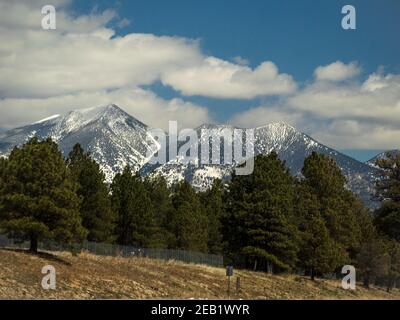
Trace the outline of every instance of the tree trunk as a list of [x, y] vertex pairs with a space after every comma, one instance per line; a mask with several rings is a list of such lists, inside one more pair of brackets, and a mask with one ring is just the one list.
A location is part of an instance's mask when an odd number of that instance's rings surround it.
[[387, 281], [387, 292], [390, 293], [391, 291], [392, 285], [393, 287], [393, 282], [391, 278], [390, 277]]
[[311, 280], [314, 281], [315, 279], [315, 273], [314, 268], [311, 268]]
[[30, 247], [29, 251], [35, 253], [37, 253], [38, 247], [38, 240], [36, 236], [31, 236], [30, 241]]
[[254, 266], [253, 270], [256, 271], [257, 269], [257, 260], [256, 258], [254, 262]]

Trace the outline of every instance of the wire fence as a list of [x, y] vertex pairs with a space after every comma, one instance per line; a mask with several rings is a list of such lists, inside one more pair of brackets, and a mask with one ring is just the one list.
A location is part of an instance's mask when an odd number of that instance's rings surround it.
[[[198, 252], [182, 250], [157, 248], [143, 248], [135, 246], [127, 246], [105, 243], [99, 243], [86, 241], [79, 244], [74, 244], [74, 246], [57, 243], [53, 241], [44, 241], [38, 243], [38, 249], [45, 251], [67, 251], [88, 252], [96, 255], [107, 256], [130, 257], [144, 257], [153, 259], [170, 260], [175, 260], [187, 263], [201, 264], [218, 267], [224, 267], [223, 256], [214, 254], [209, 254]], [[0, 235], [0, 247], [10, 248], [29, 249], [29, 242], [26, 241], [22, 243], [4, 235]]]

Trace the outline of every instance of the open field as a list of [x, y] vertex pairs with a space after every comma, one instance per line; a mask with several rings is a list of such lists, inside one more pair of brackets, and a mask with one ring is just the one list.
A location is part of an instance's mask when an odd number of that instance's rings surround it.
[[[227, 298], [227, 280], [224, 269], [198, 265], [185, 264], [180, 262], [154, 260], [143, 258], [132, 258], [102, 257], [83, 253], [76, 257], [68, 253], [42, 253], [35, 255], [23, 251], [0, 249], [0, 299], [16, 299], [39, 298], [62, 299], [125, 298], [132, 299], [143, 298], [210, 298], [223, 299]], [[358, 285], [356, 291], [346, 291], [341, 289], [339, 280], [318, 280], [314, 282], [305, 277], [293, 275], [273, 275], [257, 272], [239, 270], [234, 272], [236, 276], [241, 276], [241, 292], [232, 294], [232, 298], [255, 299], [400, 299], [400, 291], [396, 288], [390, 295], [380, 288], [372, 288], [367, 290]], [[57, 274], [57, 290], [44, 290], [41, 286], [42, 275], [41, 271], [42, 267], [49, 264], [55, 267]], [[235, 288], [235, 276], [232, 281], [233, 293]]]

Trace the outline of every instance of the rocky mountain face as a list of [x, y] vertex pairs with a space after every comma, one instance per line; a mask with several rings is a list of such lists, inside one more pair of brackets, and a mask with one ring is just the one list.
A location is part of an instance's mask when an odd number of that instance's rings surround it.
[[376, 162], [380, 159], [386, 159], [388, 155], [392, 156], [396, 156], [400, 155], [400, 151], [399, 149], [395, 149], [393, 150], [389, 150], [378, 154], [366, 162], [366, 164], [374, 168], [377, 168]]
[[[379, 170], [356, 160], [324, 145], [319, 143], [307, 135], [298, 131], [289, 124], [281, 123], [273, 123], [260, 127], [254, 129], [254, 155], [267, 154], [274, 150], [286, 164], [294, 176], [301, 176], [301, 171], [305, 158], [313, 152], [323, 153], [334, 158], [346, 177], [348, 182], [348, 187], [362, 199], [368, 206], [373, 207], [376, 205], [371, 199], [374, 189], [374, 182], [379, 176]], [[222, 158], [223, 154], [224, 143], [222, 141], [221, 146], [221, 164], [201, 164], [200, 157], [196, 159], [195, 164], [185, 164], [180, 161], [179, 157], [172, 159], [165, 164], [153, 169], [151, 175], [159, 174], [165, 177], [170, 184], [185, 179], [191, 182], [194, 187], [200, 190], [210, 187], [214, 179], [217, 178], [224, 180], [228, 180], [237, 163], [229, 164], [224, 163]], [[198, 136], [201, 137], [201, 129], [214, 129], [217, 135], [221, 135], [221, 131], [225, 129], [235, 129], [235, 128], [223, 125], [208, 125], [197, 128]], [[200, 139], [199, 144], [199, 150], [204, 142]]]
[[79, 142], [85, 150], [89, 151], [91, 155], [100, 165], [106, 176], [107, 181], [111, 181], [116, 172], [120, 171], [127, 165], [131, 166], [133, 170], [139, 170], [148, 160], [148, 155], [157, 151], [159, 145], [148, 132], [148, 126], [131, 116], [115, 105], [110, 105], [102, 107], [97, 107], [72, 111], [63, 116], [55, 115], [24, 127], [13, 129], [0, 134], [0, 154], [7, 155], [15, 145], [21, 145], [34, 135], [41, 139], [50, 137], [59, 144], [61, 150], [66, 157], [75, 144]]
[[[165, 164], [149, 165], [149, 159], [159, 150], [160, 146], [156, 139], [148, 132], [149, 127], [125, 112], [114, 104], [103, 107], [98, 107], [73, 111], [63, 116], [55, 115], [32, 124], [0, 133], [0, 155], [6, 156], [15, 145], [21, 145], [31, 137], [36, 136], [41, 139], [50, 137], [59, 144], [64, 155], [68, 154], [75, 143], [80, 143], [85, 150], [89, 151], [94, 159], [98, 162], [105, 173], [107, 181], [111, 181], [113, 176], [127, 165], [131, 166], [133, 170], [140, 170], [143, 174], [158, 175], [164, 176], [171, 185], [186, 178], [198, 191], [209, 187], [216, 178], [228, 181], [232, 171], [238, 163], [234, 161], [230, 163], [224, 159], [225, 140], [220, 138], [224, 131], [238, 129], [228, 125], [203, 125], [196, 129], [199, 140], [195, 142], [198, 146], [198, 153], [189, 164], [182, 161], [182, 157], [171, 157]], [[305, 158], [314, 151], [332, 156], [341, 168], [348, 181], [348, 187], [354, 192], [359, 195], [366, 204], [373, 208], [374, 204], [370, 199], [373, 192], [374, 181], [379, 175], [379, 170], [366, 163], [362, 163], [337, 151], [317, 142], [309, 136], [284, 123], [272, 123], [254, 129], [254, 149], [255, 155], [268, 153], [275, 149], [281, 159], [285, 161], [293, 175], [301, 175], [301, 170]], [[211, 151], [212, 145], [210, 140], [205, 141], [201, 133], [205, 130], [210, 130], [220, 144], [219, 164], [202, 164], [200, 153], [203, 146], [208, 143]], [[178, 145], [178, 151], [186, 142], [181, 141]], [[245, 149], [244, 140], [241, 148]], [[239, 136], [233, 136], [235, 141]]]

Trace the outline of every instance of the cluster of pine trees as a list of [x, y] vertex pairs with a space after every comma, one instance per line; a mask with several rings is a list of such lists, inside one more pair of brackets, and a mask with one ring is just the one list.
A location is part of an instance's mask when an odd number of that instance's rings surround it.
[[[213, 198], [203, 194], [199, 194], [185, 181], [170, 189], [163, 178], [143, 178], [128, 167], [114, 177], [111, 185], [105, 184], [105, 176], [99, 166], [77, 143], [65, 160], [57, 145], [50, 139], [40, 141], [34, 137], [22, 146], [14, 148], [8, 158], [0, 158], [0, 231], [15, 239], [22, 241], [30, 241], [30, 250], [36, 252], [40, 241], [51, 239], [61, 243], [78, 243], [85, 240], [151, 248], [170, 248], [206, 252], [221, 252], [221, 234], [218, 226], [219, 217], [212, 215]], [[216, 197], [214, 201], [221, 201], [221, 197]]]
[[197, 193], [185, 180], [170, 188], [162, 177], [144, 178], [127, 167], [115, 176], [110, 186], [105, 183], [105, 177], [98, 164], [77, 143], [65, 161], [56, 144], [49, 139], [43, 141], [33, 138], [23, 146], [14, 148], [9, 157], [0, 159], [0, 231], [16, 239], [29, 240], [31, 251], [37, 251], [39, 241], [49, 239], [72, 244], [86, 240], [152, 248], [169, 248], [223, 254], [227, 262], [240, 267], [277, 272], [303, 272], [313, 278], [328, 273], [338, 273], [345, 264], [355, 265], [358, 279], [362, 278], [366, 287], [372, 282], [387, 285], [388, 290], [397, 284], [400, 273], [400, 158], [387, 158], [379, 163], [387, 176], [378, 183], [378, 192], [383, 201], [380, 209], [372, 214], [345, 186], [345, 180], [334, 160], [327, 156], [314, 153], [305, 160], [301, 178], [294, 178], [275, 152], [255, 157], [255, 171], [250, 175], [233, 177], [227, 184], [217, 180], [209, 190]]

